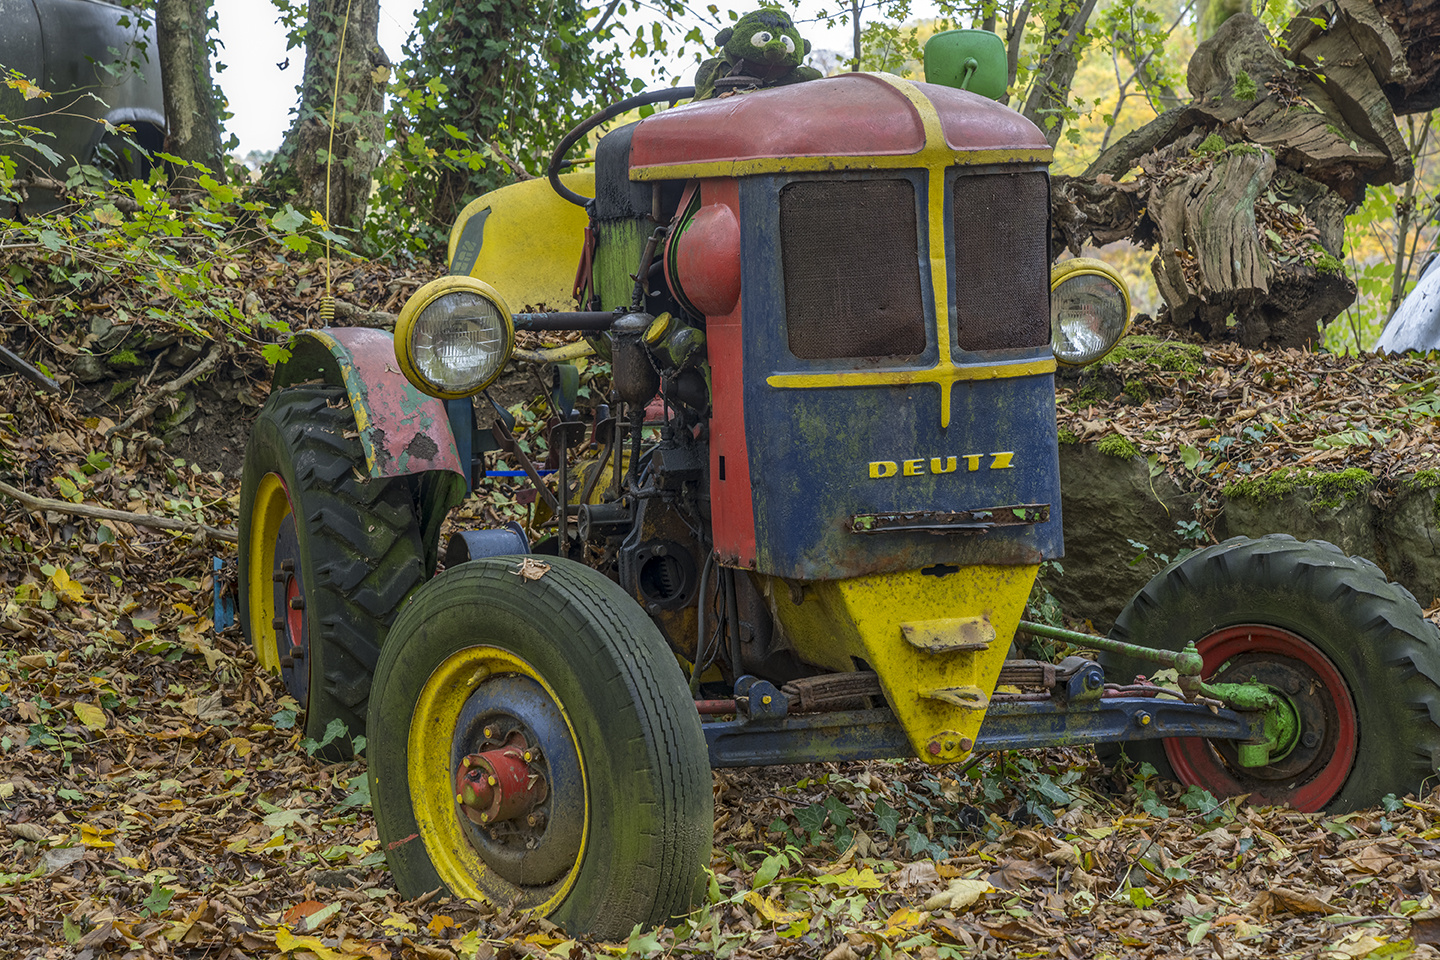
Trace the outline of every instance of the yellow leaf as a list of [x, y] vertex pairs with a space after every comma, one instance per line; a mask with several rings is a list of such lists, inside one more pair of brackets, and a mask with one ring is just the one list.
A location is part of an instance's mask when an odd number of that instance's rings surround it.
[[197, 611], [189, 604], [182, 602], [176, 602], [174, 605], [175, 609], [179, 610], [187, 616], [193, 618], [198, 616]]
[[393, 933], [413, 933], [417, 931], [416, 925], [397, 913], [393, 913], [382, 921], [382, 926]]
[[8, 86], [21, 92], [25, 100], [44, 99], [50, 98], [51, 94], [24, 78], [13, 78], [5, 81]]
[[763, 897], [754, 890], [747, 892], [745, 899], [766, 921], [777, 924], [786, 924], [808, 915], [807, 911], [787, 911], [778, 906], [772, 899]]
[[431, 920], [427, 926], [427, 931], [434, 936], [440, 936], [445, 929], [456, 926], [453, 918], [446, 915], [435, 915]]
[[276, 948], [286, 953], [296, 950], [309, 950], [322, 960], [352, 960], [359, 955], [341, 952], [325, 946], [319, 938], [307, 936], [295, 936], [288, 928], [282, 926], [275, 929]]
[[95, 731], [103, 730], [107, 725], [108, 721], [103, 709], [93, 704], [76, 701], [72, 708], [76, 716], [86, 728]]
[[818, 884], [863, 889], [879, 889], [883, 886], [879, 879], [869, 867], [860, 872], [853, 866], [843, 872], [835, 874], [823, 875], [816, 878]]
[[898, 937], [907, 934], [915, 929], [924, 922], [926, 915], [907, 907], [900, 907], [885, 920], [886, 928], [884, 935], [888, 938]]
[[60, 598], [77, 604], [85, 599], [82, 585], [71, 579], [67, 571], [62, 568], [57, 568], [50, 579], [55, 593]]
[[146, 867], [139, 858], [126, 856], [120, 856], [116, 858], [122, 865], [131, 869], [142, 870]]
[[87, 823], [81, 825], [81, 841], [83, 846], [98, 848], [110, 848], [116, 845], [112, 842], [102, 838], [115, 832], [112, 828], [99, 828]]
[[253, 749], [253, 745], [248, 739], [241, 737], [233, 737], [226, 740], [223, 745], [233, 748], [236, 757], [241, 758], [247, 757]]

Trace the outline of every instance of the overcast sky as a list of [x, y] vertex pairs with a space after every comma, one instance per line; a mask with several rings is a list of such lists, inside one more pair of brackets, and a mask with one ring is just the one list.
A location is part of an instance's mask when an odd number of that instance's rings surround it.
[[[220, 61], [228, 67], [216, 77], [234, 115], [226, 127], [240, 139], [238, 154], [277, 149], [289, 124], [289, 114], [296, 101], [295, 89], [303, 69], [303, 50], [286, 51], [285, 30], [275, 22], [278, 14], [268, 0], [214, 0], [222, 44]], [[419, 0], [381, 0], [379, 39], [393, 63], [402, 59], [402, 47], [412, 28]], [[851, 51], [850, 28], [844, 25], [828, 31], [823, 24], [801, 23], [801, 32], [818, 49], [833, 49], [848, 55]], [[752, 10], [757, 4], [716, 1], [724, 17], [727, 9]], [[819, 8], [820, 0], [807, 0], [801, 4], [801, 17]], [[923, 0], [912, 5], [915, 14], [922, 17], [934, 8]], [[637, 63], [631, 69], [649, 82], [647, 64]]]

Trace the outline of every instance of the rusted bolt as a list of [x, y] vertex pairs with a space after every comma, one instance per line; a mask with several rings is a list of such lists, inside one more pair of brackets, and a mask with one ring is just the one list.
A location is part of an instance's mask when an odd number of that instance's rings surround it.
[[968, 737], [962, 737], [959, 742], [960, 748], [963, 751], [968, 751], [972, 749], [974, 744], [973, 740]]
[[955, 750], [956, 746], [956, 742], [952, 740], [946, 740], [944, 744], [944, 748], [946, 752], [951, 752]]
[[303, 610], [305, 606], [304, 596], [297, 596], [290, 598], [289, 603], [290, 608], [294, 610]]
[[544, 811], [534, 811], [527, 816], [526, 821], [529, 826], [535, 829], [541, 829], [546, 825], [547, 819]]
[[272, 628], [277, 631], [285, 631], [288, 625], [287, 620], [283, 617], [277, 617], [272, 622]]
[[1304, 747], [1309, 748], [1315, 748], [1320, 742], [1321, 738], [1319, 732], [1312, 730], [1307, 730], [1302, 734], [1301, 741]]
[[931, 755], [938, 756], [942, 751], [941, 745], [939, 741], [931, 740], [927, 747], [928, 751]]
[[295, 563], [294, 559], [287, 559], [282, 560], [280, 564], [280, 570], [287, 572], [293, 572], [295, 568]]

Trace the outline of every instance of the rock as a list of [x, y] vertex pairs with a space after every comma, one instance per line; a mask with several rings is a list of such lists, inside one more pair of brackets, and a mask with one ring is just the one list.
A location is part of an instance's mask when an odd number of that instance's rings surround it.
[[91, 383], [106, 379], [109, 374], [109, 369], [103, 360], [97, 356], [86, 354], [79, 354], [70, 362], [70, 371], [80, 382]]
[[1128, 459], [1101, 453], [1095, 444], [1061, 444], [1060, 463], [1065, 550], [1062, 576], [1046, 578], [1046, 587], [1058, 598], [1067, 614], [1087, 617], [1100, 630], [1107, 630], [1124, 605], [1164, 564], [1163, 556], [1172, 558], [1185, 546], [1176, 524], [1194, 518], [1193, 501], [1163, 474], [1151, 479], [1145, 459]]
[[[1059, 447], [1065, 551], [1063, 576], [1046, 575], [1044, 583], [1070, 617], [1089, 619], [1098, 630], [1107, 631], [1120, 611], [1145, 582], [1187, 546], [1177, 523], [1196, 518], [1196, 500], [1163, 475], [1150, 478], [1146, 460], [1108, 456], [1095, 444], [1079, 443]], [[1350, 554], [1376, 562], [1389, 578], [1414, 594], [1422, 605], [1432, 605], [1440, 594], [1440, 473], [1429, 470], [1399, 483], [1396, 489], [1380, 489], [1365, 471], [1352, 470], [1341, 473], [1302, 473], [1232, 485], [1223, 495], [1221, 512], [1213, 526], [1214, 539], [1282, 533], [1304, 540], [1325, 539]]]

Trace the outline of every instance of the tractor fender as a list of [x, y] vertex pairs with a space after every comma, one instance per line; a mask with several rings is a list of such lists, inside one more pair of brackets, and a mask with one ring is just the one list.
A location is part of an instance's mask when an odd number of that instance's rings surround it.
[[443, 402], [420, 392], [400, 374], [391, 333], [373, 328], [328, 328], [300, 332], [287, 343], [291, 356], [277, 367], [271, 389], [318, 380], [346, 388], [371, 478], [395, 477], [437, 471], [448, 471], [466, 477]]

